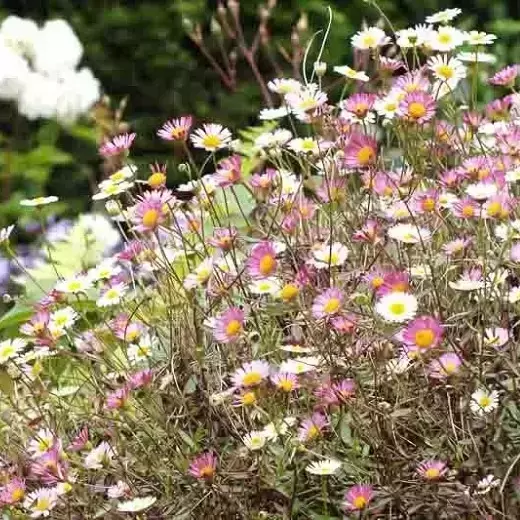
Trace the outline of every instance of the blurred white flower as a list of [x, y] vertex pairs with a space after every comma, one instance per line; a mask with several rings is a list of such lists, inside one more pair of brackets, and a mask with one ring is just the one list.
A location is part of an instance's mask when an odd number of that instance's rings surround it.
[[29, 67], [25, 59], [10, 48], [0, 41], [0, 99], [9, 100], [13, 100], [17, 99], [27, 82], [30, 72]]
[[21, 56], [31, 57], [34, 53], [35, 43], [38, 33], [38, 26], [34, 21], [18, 17], [19, 16], [11, 15], [4, 19], [0, 27], [0, 39], [3, 44], [11, 49], [17, 54]]

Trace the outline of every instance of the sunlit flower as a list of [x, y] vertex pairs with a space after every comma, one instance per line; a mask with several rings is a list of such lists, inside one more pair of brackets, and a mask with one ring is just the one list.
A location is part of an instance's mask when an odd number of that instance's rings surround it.
[[61, 281], [56, 284], [56, 289], [60, 292], [75, 294], [84, 292], [91, 287], [92, 283], [89, 277], [84, 275], [78, 275]]
[[344, 296], [341, 290], [334, 288], [329, 288], [316, 297], [312, 305], [312, 315], [317, 319], [329, 318], [336, 315], [341, 312], [344, 301]]
[[309, 473], [315, 475], [327, 476], [335, 474], [341, 467], [341, 462], [333, 459], [326, 459], [321, 461], [316, 461], [306, 466], [305, 470]]
[[269, 376], [270, 366], [266, 361], [260, 360], [256, 360], [245, 364], [233, 374], [232, 379], [234, 387], [250, 387], [258, 385]]
[[157, 135], [163, 139], [167, 140], [176, 141], [186, 141], [193, 122], [192, 116], [182, 116], [179, 118], [173, 119], [164, 123], [162, 127], [157, 131]]
[[67, 306], [67, 307], [62, 308], [55, 311], [50, 314], [50, 322], [57, 327], [62, 328], [68, 328], [72, 327], [75, 322], [79, 317], [76, 311], [71, 307]]
[[24, 508], [29, 509], [31, 518], [48, 517], [51, 513], [51, 512], [57, 504], [58, 498], [58, 494], [56, 488], [40, 488], [28, 494], [24, 502]]
[[374, 495], [372, 486], [365, 484], [358, 484], [351, 487], [346, 493], [344, 497], [344, 506], [346, 510], [353, 511], [360, 511], [366, 508]]
[[0, 365], [4, 364], [9, 360], [14, 358], [18, 356], [25, 347], [27, 343], [26, 341], [20, 338], [10, 339], [4, 340], [0, 342]]
[[476, 415], [482, 416], [494, 410], [498, 407], [499, 403], [499, 395], [497, 391], [489, 391], [483, 388], [479, 388], [471, 395], [470, 406], [471, 411]]
[[248, 449], [252, 451], [256, 451], [262, 449], [265, 444], [267, 439], [265, 433], [262, 431], [252, 431], [245, 436], [244, 436], [242, 440], [244, 444]]
[[58, 197], [54, 196], [49, 196], [47, 197], [39, 197], [31, 199], [24, 199], [20, 201], [20, 205], [22, 206], [31, 207], [36, 207], [50, 204], [58, 201]]
[[107, 497], [113, 499], [120, 498], [128, 494], [131, 490], [129, 486], [126, 482], [119, 480], [117, 483], [111, 486], [107, 490]]
[[194, 147], [203, 149], [210, 152], [214, 152], [220, 149], [227, 147], [231, 143], [232, 137], [231, 132], [226, 128], [219, 124], [206, 124], [194, 131], [190, 138]]
[[0, 488], [0, 504], [5, 505], [11, 505], [15, 504], [19, 502], [24, 498], [26, 489], [25, 481], [22, 478], [14, 477], [6, 484]]
[[426, 480], [430, 481], [437, 480], [443, 477], [447, 472], [447, 467], [444, 462], [439, 460], [432, 459], [423, 462], [417, 466], [417, 472], [420, 476]]
[[306, 419], [302, 421], [298, 431], [298, 439], [303, 442], [307, 442], [312, 441], [316, 439], [322, 435], [325, 429], [329, 426], [329, 422], [326, 416], [322, 413], [316, 412], [311, 417]]
[[291, 392], [299, 388], [299, 383], [298, 378], [295, 374], [284, 372], [278, 372], [271, 376], [271, 381], [276, 387], [284, 392]]
[[304, 113], [316, 110], [318, 108], [327, 102], [327, 94], [319, 89], [318, 85], [312, 83], [303, 87], [298, 91], [289, 93], [285, 96], [285, 100], [288, 106], [292, 108], [297, 113]]
[[516, 79], [520, 73], [520, 66], [515, 64], [515, 65], [508, 66], [502, 69], [489, 79], [489, 83], [499, 86], [506, 86], [511, 87], [515, 84]]
[[438, 12], [432, 15], [426, 16], [426, 23], [436, 24], [437, 23], [446, 24], [455, 18], [463, 12], [460, 8], [450, 8]]
[[441, 26], [436, 30], [431, 32], [427, 43], [430, 48], [436, 51], [445, 52], [452, 51], [465, 43], [465, 34], [460, 30], [450, 26]]
[[145, 192], [136, 198], [136, 203], [131, 209], [131, 219], [135, 226], [135, 230], [141, 232], [152, 232], [165, 222], [171, 211], [169, 207], [175, 203], [175, 199], [171, 191], [167, 190], [156, 190]]
[[96, 201], [99, 200], [103, 200], [123, 193], [133, 186], [132, 182], [125, 181], [121, 182], [113, 182], [109, 180], [103, 182], [99, 185], [100, 191], [93, 195], [92, 199]]
[[452, 289], [462, 291], [473, 291], [482, 289], [484, 286], [484, 281], [482, 277], [482, 272], [479, 268], [475, 268], [464, 271], [464, 272], [460, 278], [456, 281], [450, 281], [448, 284]]
[[478, 481], [476, 488], [475, 493], [479, 495], [483, 495], [488, 493], [494, 488], [498, 487], [502, 481], [491, 474], [489, 474]]
[[153, 496], [147, 496], [145, 497], [138, 497], [128, 501], [122, 502], [117, 505], [117, 510], [123, 512], [138, 512], [147, 509], [153, 505], [157, 500], [157, 498]]
[[35, 436], [29, 441], [27, 449], [28, 452], [31, 453], [31, 457], [35, 459], [47, 453], [53, 447], [57, 440], [56, 436], [51, 430], [47, 429], [39, 429]]
[[437, 359], [432, 360], [428, 367], [428, 375], [433, 378], [442, 380], [458, 373], [463, 361], [461, 357], [457, 354], [448, 352], [443, 354]]
[[274, 274], [278, 264], [276, 257], [277, 253], [272, 242], [265, 241], [258, 244], [253, 247], [247, 262], [248, 271], [251, 277], [256, 279], [267, 278]]
[[398, 114], [405, 119], [414, 123], [423, 124], [429, 121], [434, 117], [436, 106], [434, 98], [428, 93], [420, 91], [416, 91], [407, 94], [400, 102], [398, 110]]
[[354, 134], [348, 141], [344, 151], [344, 162], [346, 167], [353, 168], [365, 168], [375, 164], [377, 157], [377, 143], [375, 139], [369, 136], [361, 134]]
[[484, 345], [496, 348], [500, 348], [504, 346], [510, 339], [510, 337], [508, 329], [501, 327], [494, 327], [492, 328], [486, 328], [484, 332], [484, 337], [483, 339]]
[[312, 254], [313, 258], [308, 261], [319, 269], [334, 267], [342, 265], [346, 262], [348, 255], [348, 248], [344, 245], [338, 242], [327, 244], [323, 244], [312, 249]]
[[365, 82], [369, 81], [369, 77], [367, 75], [364, 71], [357, 71], [348, 66], [335, 66], [333, 70], [337, 73], [342, 75], [349, 79], [358, 81]]
[[107, 442], [103, 441], [98, 446], [94, 448], [88, 453], [84, 459], [85, 468], [90, 469], [100, 469], [111, 464], [113, 458], [115, 454], [114, 450]]
[[388, 236], [393, 239], [408, 244], [414, 244], [428, 241], [431, 237], [431, 232], [425, 228], [419, 228], [412, 224], [397, 224], [388, 229]]
[[386, 34], [383, 30], [377, 27], [370, 27], [357, 33], [352, 37], [351, 42], [354, 47], [361, 50], [375, 49], [382, 46], [387, 44], [390, 40]]
[[298, 81], [294, 79], [290, 78], [278, 78], [268, 82], [267, 86], [271, 91], [284, 96], [290, 93], [295, 93], [302, 89], [302, 84]]
[[397, 45], [404, 49], [418, 47], [424, 44], [426, 40], [424, 31], [419, 31], [414, 28], [407, 28], [405, 29], [399, 30], [395, 33]]
[[264, 278], [266, 279], [253, 280], [249, 286], [249, 290], [254, 294], [260, 295], [264, 295], [268, 294], [271, 295], [278, 294], [281, 288], [279, 279], [273, 278]]
[[98, 152], [105, 157], [109, 157], [123, 153], [126, 153], [130, 148], [136, 136], [135, 132], [130, 134], [126, 133], [115, 136], [112, 140], [105, 141], [100, 147]]
[[493, 183], [478, 182], [478, 183], [468, 185], [465, 190], [465, 191], [469, 196], [478, 201], [483, 201], [492, 197], [497, 194], [498, 190], [497, 185]]
[[413, 319], [417, 311], [418, 305], [417, 299], [411, 294], [403, 292], [391, 292], [381, 297], [376, 304], [375, 309], [378, 314], [382, 316], [384, 320], [392, 322], [405, 322]]
[[291, 112], [290, 108], [284, 106], [276, 108], [265, 108], [260, 111], [258, 117], [261, 120], [267, 121], [280, 119], [290, 114]]
[[216, 455], [212, 452], [208, 452], [198, 455], [191, 463], [188, 471], [190, 475], [198, 479], [205, 480], [211, 480], [214, 476], [216, 472], [217, 463], [217, 459]]
[[408, 350], [415, 351], [423, 351], [437, 347], [441, 343], [443, 332], [443, 327], [439, 321], [432, 316], [422, 316], [416, 318], [407, 325], [402, 334], [403, 341], [407, 347]]
[[449, 57], [445, 54], [431, 57], [428, 61], [427, 66], [432, 71], [435, 78], [443, 82], [446, 82], [451, 89], [454, 89], [460, 80], [466, 77], [466, 67], [457, 58]]
[[496, 35], [478, 31], [473, 30], [466, 33], [466, 41], [469, 45], [478, 46], [489, 45], [493, 44], [497, 37]]
[[299, 358], [286, 360], [280, 364], [279, 371], [281, 372], [298, 375], [317, 370], [317, 369], [322, 362], [320, 358], [313, 356], [308, 356]]

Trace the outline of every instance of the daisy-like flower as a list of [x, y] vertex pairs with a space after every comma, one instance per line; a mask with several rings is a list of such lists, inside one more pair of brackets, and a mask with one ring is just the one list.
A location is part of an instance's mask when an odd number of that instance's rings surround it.
[[327, 244], [323, 244], [312, 249], [312, 258], [308, 261], [310, 263], [319, 269], [341, 266], [345, 263], [348, 257], [348, 248], [344, 245], [338, 242]]
[[255, 360], [251, 362], [243, 364], [241, 368], [235, 371], [231, 378], [234, 386], [237, 387], [250, 387], [257, 386], [269, 376], [270, 367], [268, 362], [261, 360]]
[[287, 434], [289, 430], [289, 428], [295, 425], [297, 421], [295, 417], [285, 417], [280, 421], [268, 423], [263, 429], [263, 433], [267, 440], [274, 441], [280, 436], [283, 436]]
[[499, 395], [497, 391], [489, 391], [483, 388], [479, 388], [471, 395], [470, 406], [471, 411], [476, 415], [481, 416], [491, 412], [497, 408], [499, 404]]
[[316, 297], [312, 305], [312, 314], [315, 319], [322, 319], [330, 318], [341, 312], [344, 301], [344, 296], [341, 290], [334, 288], [329, 288]]
[[294, 79], [290, 78], [278, 78], [268, 82], [267, 86], [271, 91], [280, 95], [284, 96], [291, 93], [295, 93], [302, 89], [302, 84], [298, 81]]
[[322, 413], [316, 412], [309, 418], [303, 420], [299, 428], [298, 433], [298, 439], [302, 442], [307, 442], [312, 441], [316, 439], [322, 435], [324, 430], [329, 426], [329, 422], [326, 416]]
[[121, 154], [122, 153], [127, 153], [136, 137], [135, 133], [126, 133], [115, 136], [112, 140], [105, 141], [100, 147], [98, 152], [105, 157], [109, 157]]
[[441, 26], [436, 30], [431, 32], [427, 44], [432, 50], [443, 52], [449, 52], [464, 44], [465, 40], [465, 34], [460, 30], [450, 26]]
[[458, 280], [454, 282], [450, 281], [448, 284], [452, 289], [462, 291], [473, 291], [482, 289], [485, 285], [482, 276], [482, 272], [480, 268], [467, 269]]
[[263, 431], [252, 431], [246, 435], [242, 439], [242, 441], [247, 448], [251, 451], [256, 451], [262, 449], [265, 445], [267, 438]]
[[299, 388], [299, 383], [297, 375], [295, 374], [284, 372], [278, 372], [271, 376], [271, 380], [274, 385], [280, 390], [287, 393], [291, 392]]
[[496, 348], [500, 348], [504, 346], [510, 339], [510, 335], [508, 329], [500, 327], [494, 327], [490, 328], [485, 328], [484, 335], [483, 339], [484, 345]]
[[214, 152], [220, 149], [228, 147], [232, 139], [232, 134], [228, 129], [219, 124], [204, 124], [201, 128], [197, 129], [190, 137], [192, 143], [194, 147], [203, 149], [209, 152]]
[[85, 468], [90, 469], [100, 469], [110, 465], [114, 456], [114, 451], [108, 442], [103, 441], [96, 447], [91, 450], [86, 456], [84, 460], [84, 464]]
[[258, 117], [261, 120], [267, 121], [280, 119], [289, 115], [291, 112], [290, 108], [285, 106], [275, 108], [265, 108], [260, 111]]
[[132, 344], [128, 347], [127, 354], [130, 361], [137, 364], [148, 360], [152, 355], [157, 346], [157, 339], [153, 336], [147, 333], [140, 337], [138, 342]]
[[28, 444], [27, 450], [31, 455], [32, 458], [37, 459], [51, 450], [55, 444], [57, 440], [56, 436], [51, 430], [47, 429], [40, 429], [36, 434], [36, 436], [31, 439]]
[[247, 262], [247, 268], [250, 276], [255, 279], [267, 278], [272, 276], [275, 272], [278, 265], [276, 258], [277, 253], [273, 243], [269, 241], [265, 241], [258, 244], [253, 247]]
[[211, 480], [215, 476], [217, 464], [217, 459], [216, 455], [212, 452], [206, 452], [197, 456], [191, 463], [188, 472], [192, 476], [200, 480]]
[[399, 323], [408, 321], [414, 318], [417, 311], [418, 305], [417, 299], [411, 294], [403, 292], [391, 292], [384, 295], [377, 301], [375, 308], [376, 312], [386, 321]]
[[290, 359], [282, 362], [279, 368], [280, 372], [298, 375], [314, 371], [316, 371], [322, 362], [322, 359], [315, 356], [308, 356], [294, 359]]
[[261, 295], [272, 295], [277, 294], [281, 291], [280, 281], [276, 278], [268, 278], [264, 279], [254, 280], [249, 286], [249, 290], [254, 294]]
[[414, 28], [407, 28], [398, 31], [395, 33], [397, 45], [404, 49], [418, 47], [425, 43], [424, 33], [421, 32]]
[[372, 499], [374, 494], [372, 486], [365, 484], [358, 484], [351, 487], [346, 493], [344, 497], [344, 508], [350, 511], [360, 511], [364, 510]]
[[100, 191], [92, 196], [92, 200], [98, 201], [99, 200], [104, 200], [114, 196], [116, 196], [127, 191], [133, 186], [133, 182], [126, 181], [120, 182], [114, 182], [107, 180], [100, 183], [99, 187]]
[[417, 469], [417, 473], [425, 480], [432, 481], [437, 480], [441, 478], [446, 474], [448, 469], [445, 463], [439, 460], [432, 459], [430, 460], [424, 461], [418, 465]]
[[456, 57], [462, 62], [469, 63], [479, 63], [492, 64], [496, 63], [497, 59], [495, 55], [489, 53], [483, 52], [472, 51], [470, 52], [459, 52]]
[[216, 186], [224, 188], [238, 183], [241, 179], [241, 171], [242, 161], [239, 155], [236, 154], [222, 160], [218, 163], [216, 172], [213, 176]]
[[209, 280], [212, 274], [214, 265], [213, 264], [213, 258], [205, 258], [194, 270], [192, 273], [188, 274], [184, 280], [183, 284], [186, 289], [191, 289], [205, 285]]
[[436, 106], [434, 98], [428, 93], [420, 91], [416, 91], [407, 94], [401, 101], [397, 113], [404, 119], [412, 123], [423, 124], [429, 121], [434, 117]]
[[451, 89], [454, 89], [460, 80], [466, 77], [466, 67], [456, 58], [448, 56], [446, 54], [433, 56], [428, 60], [427, 65], [428, 69], [432, 71], [435, 78], [442, 82], [447, 83]]
[[371, 137], [363, 134], [355, 133], [349, 140], [344, 150], [344, 163], [347, 168], [365, 168], [373, 165], [376, 163], [377, 155], [377, 141]]
[[26, 487], [25, 482], [22, 478], [15, 477], [12, 479], [0, 489], [0, 504], [5, 505], [11, 505], [15, 504], [19, 502], [24, 498], [25, 494]]
[[101, 308], [112, 306], [119, 304], [127, 291], [128, 287], [123, 283], [118, 283], [105, 290], [97, 300], [96, 305]]
[[48, 517], [57, 504], [58, 498], [57, 488], [39, 488], [28, 495], [24, 502], [24, 508], [29, 509], [31, 518]]
[[113, 183], [117, 184], [125, 181], [132, 178], [135, 174], [137, 170], [136, 166], [132, 165], [126, 165], [109, 176], [107, 180]]
[[508, 66], [502, 69], [489, 79], [489, 83], [493, 85], [510, 87], [514, 86], [516, 79], [520, 73], [520, 66], [515, 64], [515, 65]]
[[308, 465], [305, 469], [308, 473], [315, 475], [326, 476], [335, 474], [341, 467], [341, 462], [334, 459], [326, 459], [321, 461], [316, 461]]
[[462, 13], [462, 10], [459, 8], [449, 8], [431, 15], [426, 18], [426, 22], [430, 24], [446, 24], [448, 23]]
[[157, 135], [164, 140], [175, 141], [187, 141], [188, 135], [193, 123], [193, 116], [182, 116], [179, 118], [173, 119], [165, 122], [161, 128], [157, 131]]
[[243, 332], [244, 322], [245, 314], [244, 316], [244, 311], [237, 307], [232, 307], [225, 311], [219, 316], [215, 320], [213, 328], [213, 335], [216, 341], [223, 343], [231, 343], [238, 340]]
[[298, 154], [305, 154], [309, 153], [314, 154], [318, 154], [320, 151], [318, 141], [310, 137], [306, 137], [304, 138], [296, 138], [291, 140], [287, 145], [293, 151]]
[[10, 226], [3, 228], [0, 229], [0, 245], [5, 243], [9, 241], [10, 236], [15, 227], [14, 225], [10, 225]]
[[476, 46], [491, 45], [493, 44], [497, 37], [496, 35], [478, 31], [472, 30], [466, 34], [466, 42], [470, 45]]
[[478, 201], [484, 201], [496, 195], [498, 191], [497, 185], [493, 183], [478, 182], [478, 183], [471, 184], [466, 187], [465, 191], [469, 196]]
[[20, 205], [22, 206], [31, 207], [36, 207], [50, 204], [59, 201], [58, 197], [54, 196], [49, 196], [47, 197], [39, 197], [31, 199], [24, 199], [20, 201]]
[[61, 281], [56, 284], [56, 290], [60, 292], [72, 294], [78, 294], [84, 292], [91, 287], [92, 283], [89, 277], [85, 275], [78, 275]]
[[402, 338], [408, 350], [415, 351], [422, 351], [435, 348], [441, 343], [443, 334], [443, 326], [437, 319], [432, 316], [423, 316], [415, 318], [412, 322], [410, 322], [402, 333]]
[[459, 218], [466, 219], [478, 218], [480, 213], [480, 207], [476, 201], [472, 198], [468, 197], [457, 200], [449, 207], [454, 215]]
[[391, 41], [383, 30], [377, 27], [370, 27], [363, 30], [359, 31], [353, 36], [351, 40], [351, 44], [356, 48], [362, 50], [375, 49], [387, 44]]
[[422, 242], [427, 242], [431, 237], [431, 232], [425, 228], [419, 228], [412, 224], [399, 223], [388, 229], [388, 236], [393, 239], [408, 244], [414, 244]]
[[374, 108], [378, 115], [385, 118], [385, 119], [390, 120], [394, 118], [398, 111], [401, 99], [400, 93], [396, 92], [390, 92], [389, 94], [382, 98], [376, 100], [374, 104]]
[[327, 94], [323, 92], [319, 89], [318, 85], [312, 83], [295, 92], [289, 93], [285, 96], [285, 100], [288, 106], [296, 113], [304, 113], [316, 110], [318, 108], [327, 102]]
[[502, 481], [491, 474], [488, 474], [479, 481], [476, 488], [475, 493], [479, 495], [483, 495], [488, 493], [494, 488], [498, 487]]
[[134, 230], [141, 232], [151, 232], [156, 230], [160, 225], [164, 223], [170, 212], [170, 204], [174, 203], [175, 199], [171, 191], [167, 190], [155, 191], [148, 191], [137, 197], [137, 203], [131, 209], [131, 220], [135, 225]]
[[335, 66], [333, 70], [337, 73], [346, 77], [346, 78], [358, 81], [365, 82], [369, 81], [368, 75], [363, 71], [357, 71], [351, 67], [344, 65], [346, 66]]
[[113, 499], [117, 499], [129, 494], [131, 490], [129, 486], [126, 482], [119, 480], [117, 483], [111, 486], [107, 490], [107, 497]]
[[10, 339], [4, 340], [0, 342], [0, 365], [4, 364], [9, 360], [17, 357], [20, 353], [25, 347], [27, 343], [26, 341], [20, 338]]
[[64, 308], [56, 310], [50, 314], [50, 323], [59, 328], [68, 328], [72, 327], [75, 322], [79, 317], [76, 311], [71, 307], [69, 306]]
[[428, 367], [428, 375], [433, 378], [443, 380], [458, 373], [463, 361], [461, 357], [454, 353], [444, 353], [437, 359], [432, 360]]
[[138, 497], [128, 501], [120, 502], [117, 506], [117, 510], [123, 512], [129, 512], [133, 513], [145, 510], [152, 506], [157, 500], [157, 497], [151, 496], [144, 497]]

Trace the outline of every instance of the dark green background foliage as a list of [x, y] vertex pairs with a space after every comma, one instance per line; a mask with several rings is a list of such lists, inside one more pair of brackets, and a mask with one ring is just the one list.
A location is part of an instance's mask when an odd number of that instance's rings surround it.
[[[202, 24], [208, 48], [218, 50], [216, 36], [211, 34], [211, 18], [217, 6], [216, 1], [194, 0], [137, 0], [133, 1], [93, 0], [5, 0], [1, 4], [3, 16], [11, 13], [41, 21], [54, 17], [63, 17], [71, 23], [85, 47], [84, 61], [101, 81], [105, 92], [115, 100], [129, 96], [125, 117], [139, 137], [134, 154], [142, 164], [158, 160], [171, 162], [174, 154], [172, 148], [155, 137], [156, 127], [168, 118], [187, 113], [194, 114], [198, 120], [218, 121], [235, 129], [255, 122], [254, 117], [262, 103], [261, 95], [246, 64], [238, 61], [239, 88], [232, 95], [222, 84], [216, 74], [186, 34], [184, 20]], [[8, 203], [0, 213], [0, 225], [17, 216], [15, 208], [22, 193], [32, 196], [45, 192], [56, 194], [69, 203], [61, 208], [73, 213], [85, 208], [91, 184], [99, 174], [94, 135], [84, 126], [62, 131], [52, 124], [18, 122], [15, 130], [12, 113], [6, 108], [1, 111], [0, 130], [5, 138], [11, 138], [11, 148], [25, 152], [16, 169], [11, 168], [7, 182], [6, 173], [6, 141], [2, 142], [1, 164], [4, 201], [11, 199], [12, 209]], [[426, 15], [443, 8], [457, 6], [463, 9], [462, 25], [467, 29], [476, 27], [498, 34], [500, 41], [495, 47], [500, 64], [516, 61], [520, 55], [520, 2], [505, 0], [380, 0], [379, 5], [398, 29], [424, 20]], [[304, 11], [309, 19], [308, 37], [327, 24], [326, 6], [331, 5], [334, 15], [331, 34], [324, 58], [330, 63], [351, 63], [350, 37], [364, 22], [373, 23], [378, 20], [378, 12], [362, 0], [279, 0], [269, 25], [273, 48], [282, 45], [289, 49], [291, 29]], [[255, 0], [242, 0], [241, 7], [246, 34], [250, 36], [256, 27], [259, 2]], [[267, 78], [275, 74], [260, 57], [260, 67]], [[25, 157], [34, 148], [39, 148], [36, 157]], [[171, 179], [178, 180], [178, 172], [170, 168]]]

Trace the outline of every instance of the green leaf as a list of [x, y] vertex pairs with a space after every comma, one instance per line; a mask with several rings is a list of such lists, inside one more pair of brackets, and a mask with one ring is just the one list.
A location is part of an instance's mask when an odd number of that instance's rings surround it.
[[0, 318], [0, 330], [19, 325], [23, 323], [29, 319], [33, 313], [33, 309], [27, 305], [17, 304], [9, 311]]

